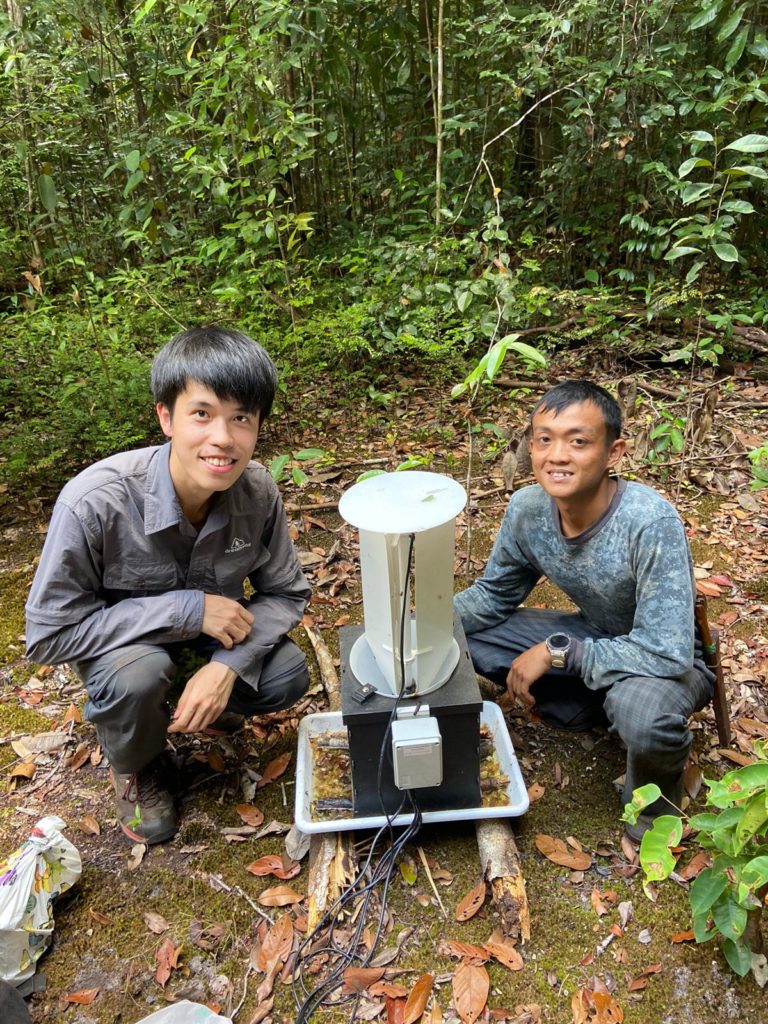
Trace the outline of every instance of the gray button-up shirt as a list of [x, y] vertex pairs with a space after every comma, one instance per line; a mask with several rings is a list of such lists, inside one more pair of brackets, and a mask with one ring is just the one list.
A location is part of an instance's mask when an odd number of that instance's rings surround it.
[[[26, 606], [27, 656], [38, 662], [59, 663], [93, 658], [131, 643], [165, 644], [193, 639], [201, 634], [205, 594], [222, 595], [239, 601], [255, 615], [250, 635], [231, 649], [217, 648], [212, 659], [229, 665], [246, 682], [257, 688], [263, 660], [289, 630], [299, 623], [311, 592], [290, 539], [278, 488], [263, 466], [252, 462], [231, 489], [214, 496], [208, 518], [198, 532], [184, 516], [176, 496], [169, 470], [170, 443], [161, 446], [120, 453], [91, 466], [65, 485], [53, 511], [48, 534]], [[254, 591], [245, 596], [246, 579]]]

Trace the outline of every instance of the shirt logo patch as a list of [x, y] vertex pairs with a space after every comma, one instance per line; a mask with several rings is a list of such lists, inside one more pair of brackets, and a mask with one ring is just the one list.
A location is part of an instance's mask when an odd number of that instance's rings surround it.
[[229, 548], [225, 549], [225, 553], [229, 554], [232, 553], [236, 553], [251, 547], [251, 543], [247, 542], [240, 538], [236, 537], [233, 540]]

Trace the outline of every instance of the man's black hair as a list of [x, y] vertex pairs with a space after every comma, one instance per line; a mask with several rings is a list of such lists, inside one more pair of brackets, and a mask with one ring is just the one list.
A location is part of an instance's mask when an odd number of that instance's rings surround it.
[[215, 393], [220, 400], [234, 401], [251, 414], [259, 411], [262, 421], [270, 414], [277, 385], [277, 370], [272, 360], [263, 347], [241, 332], [213, 326], [186, 329], [179, 333], [164, 346], [154, 359], [151, 374], [151, 385], [155, 402], [165, 404], [172, 413], [177, 396], [194, 380]]
[[617, 402], [605, 388], [588, 381], [572, 380], [559, 383], [543, 395], [533, 408], [528, 430], [532, 428], [533, 416], [540, 411], [550, 411], [557, 415], [567, 408], [577, 404], [588, 402], [596, 406], [602, 414], [605, 423], [607, 444], [611, 444], [621, 436], [622, 424], [621, 410]]

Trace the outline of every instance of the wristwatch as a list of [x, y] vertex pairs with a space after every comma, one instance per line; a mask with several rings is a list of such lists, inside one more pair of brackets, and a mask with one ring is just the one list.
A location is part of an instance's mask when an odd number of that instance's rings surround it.
[[564, 669], [566, 665], [566, 659], [572, 645], [571, 637], [564, 633], [555, 633], [546, 638], [545, 643], [551, 657], [552, 667], [560, 669]]

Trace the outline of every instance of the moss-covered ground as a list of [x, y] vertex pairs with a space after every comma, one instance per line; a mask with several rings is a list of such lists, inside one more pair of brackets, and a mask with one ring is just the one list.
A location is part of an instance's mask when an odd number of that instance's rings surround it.
[[[67, 668], [39, 672], [22, 658], [23, 605], [44, 525], [44, 515], [7, 530], [0, 573], [0, 768], [5, 795], [0, 812], [2, 854], [16, 848], [38, 816], [60, 814], [84, 861], [80, 882], [56, 902], [53, 945], [39, 966], [47, 985], [29, 1003], [35, 1024], [135, 1024], [170, 999], [183, 996], [238, 1011], [237, 1024], [248, 1024], [257, 1015], [262, 976], [247, 969], [263, 919], [291, 912], [299, 928], [306, 908], [253, 908], [262, 890], [282, 883], [276, 878], [251, 876], [246, 867], [259, 856], [284, 851], [284, 834], [225, 836], [221, 830], [243, 826], [235, 805], [252, 802], [264, 812], [264, 824], [292, 822], [294, 761], [282, 777], [251, 794], [243, 789], [277, 755], [296, 746], [297, 712], [266, 718], [232, 739], [185, 738], [178, 744], [185, 761], [183, 825], [175, 841], [149, 849], [139, 862], [116, 825], [107, 771], [89, 723], [63, 724], [72, 703], [82, 712], [85, 695]], [[623, 755], [614, 739], [600, 732], [577, 735], [558, 732], [515, 712], [509, 720], [526, 784], [544, 791], [514, 827], [530, 904], [532, 936], [521, 950], [525, 967], [516, 973], [489, 961], [490, 1009], [553, 1024], [570, 1024], [572, 993], [598, 978], [609, 987], [628, 1024], [763, 1024], [767, 996], [751, 979], [734, 978], [717, 947], [672, 940], [690, 925], [685, 885], [666, 882], [650, 901], [622, 842], [621, 810], [612, 780], [623, 772]], [[338, 655], [337, 624], [362, 618], [354, 538], [334, 513], [333, 502], [369, 459], [386, 458], [393, 466], [409, 455], [430, 453], [433, 467], [465, 480], [468, 453], [459, 421], [450, 440], [429, 403], [414, 406], [404, 391], [399, 401], [410, 417], [383, 430], [381, 409], [346, 410], [332, 428], [358, 440], [353, 451], [337, 445], [318, 474], [341, 467], [336, 480], [311, 480], [302, 490], [286, 488], [287, 505], [299, 549], [328, 554], [339, 540], [339, 555], [320, 572], [314, 568], [315, 597], [311, 612], [333, 654]], [[388, 967], [387, 979], [409, 988], [423, 972], [436, 975], [436, 1000], [451, 1021], [451, 977], [458, 962], [437, 952], [442, 938], [482, 943], [500, 923], [490, 898], [471, 921], [454, 920], [455, 907], [480, 877], [474, 826], [459, 824], [425, 827], [406, 853], [415, 868], [415, 881], [396, 870], [387, 898], [386, 948], [405, 933], [400, 954]], [[710, 599], [710, 619], [739, 617], [723, 626], [723, 648], [735, 667], [755, 665], [766, 634], [759, 607], [766, 597], [759, 553], [765, 523], [757, 513], [733, 518], [731, 498], [716, 496], [697, 506], [695, 493], [685, 491], [680, 509], [698, 523], [691, 531], [695, 561], [732, 576], [738, 586]], [[473, 523], [470, 579], [481, 569], [504, 507], [498, 464], [481, 458], [492, 453], [476, 443], [471, 485], [474, 511], [460, 522], [456, 577], [466, 576], [466, 519]], [[63, 751], [40, 756], [34, 779], [10, 779], [18, 760], [11, 737], [70, 727], [73, 742]], [[592, 856], [590, 869], [575, 873], [547, 861], [534, 845], [537, 833], [575, 841]], [[723, 769], [710, 710], [695, 720], [695, 754], [707, 776]], [[294, 413], [290, 436], [273, 426], [266, 457], [316, 442], [314, 421]], [[155, 980], [157, 950], [167, 937], [179, 948], [178, 965], [164, 988]], [[271, 1019], [278, 1024], [296, 1020], [290, 987], [278, 979]], [[746, 675], [729, 688], [738, 715], [753, 715], [755, 686]], [[562, 604], [562, 596], [545, 583], [534, 593], [534, 604]], [[317, 672], [313, 666], [314, 693], [300, 714], [325, 708]], [[418, 851], [420, 845], [432, 869], [447, 916], [440, 911]], [[309, 873], [305, 858], [300, 874], [286, 883], [305, 896]], [[147, 925], [146, 912], [162, 915], [168, 929], [159, 935]], [[68, 995], [97, 988], [91, 1003], [67, 1003]], [[329, 1024], [348, 1020], [349, 1010], [322, 1010]], [[91, 755], [81, 764], [67, 759], [80, 744]], [[608, 912], [598, 918], [591, 896], [601, 893]], [[619, 904], [632, 904], [628, 921], [621, 930]], [[40, 704], [29, 702], [38, 680], [45, 686]], [[298, 629], [296, 637], [313, 661], [306, 635]], [[416, 440], [408, 433], [415, 422], [421, 432]]]

